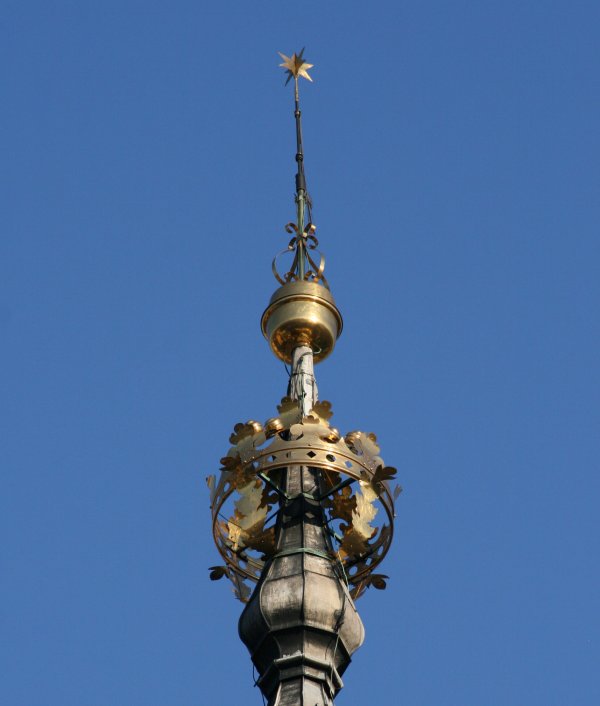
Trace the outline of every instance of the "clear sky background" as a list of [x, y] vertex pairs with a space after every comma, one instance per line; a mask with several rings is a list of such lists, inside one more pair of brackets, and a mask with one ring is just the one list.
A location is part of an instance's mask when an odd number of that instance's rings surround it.
[[226, 582], [209, 582], [207, 567], [220, 562], [211, 537], [205, 476], [216, 472], [234, 422], [271, 417], [286, 387], [286, 374], [261, 337], [258, 320], [276, 284], [270, 273], [270, 258], [288, 242], [282, 226], [293, 217], [294, 136], [291, 87], [284, 88], [277, 50], [290, 53], [305, 45], [315, 83], [302, 85], [307, 177], [329, 279], [346, 324], [334, 355], [316, 369], [322, 398], [333, 401], [336, 427], [377, 432], [386, 462], [397, 467], [405, 491], [398, 502], [397, 537], [382, 571], [391, 577], [386, 592], [370, 590], [358, 603], [368, 636], [346, 674], [338, 705], [397, 704], [408, 706], [589, 706], [600, 703], [599, 437], [600, 5], [594, 1], [351, 2], [35, 2], [4, 0], [0, 48], [2, 161], [0, 270], [1, 392], [1, 702], [7, 706], [223, 706], [262, 703], [236, 624], [241, 608]]

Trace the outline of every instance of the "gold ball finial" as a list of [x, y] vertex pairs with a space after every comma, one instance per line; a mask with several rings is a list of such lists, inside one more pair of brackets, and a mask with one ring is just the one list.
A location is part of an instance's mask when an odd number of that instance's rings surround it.
[[328, 288], [315, 282], [304, 280], [289, 281], [275, 291], [261, 319], [261, 329], [273, 352], [278, 358], [289, 364], [294, 349], [301, 346], [309, 346], [313, 351], [315, 364], [331, 354], [343, 327], [343, 319]]

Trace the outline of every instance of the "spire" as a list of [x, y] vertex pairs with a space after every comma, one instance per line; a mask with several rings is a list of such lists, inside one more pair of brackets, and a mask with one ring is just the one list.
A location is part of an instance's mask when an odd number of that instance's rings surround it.
[[311, 254], [319, 246], [315, 235], [316, 227], [312, 222], [312, 202], [307, 190], [304, 166], [304, 153], [302, 131], [302, 113], [300, 108], [299, 87], [299, 78], [302, 77], [313, 82], [307, 71], [315, 66], [306, 62], [303, 57], [304, 49], [297, 54], [295, 53], [290, 57], [278, 52], [283, 61], [279, 66], [284, 68], [287, 75], [286, 86], [292, 78], [294, 82], [294, 111], [296, 134], [296, 154], [297, 172], [295, 178], [296, 192], [295, 196], [296, 210], [296, 222], [291, 222], [285, 225], [286, 232], [294, 235], [287, 247], [281, 254], [293, 252], [294, 256], [290, 269], [281, 277], [276, 266], [278, 255], [273, 262], [273, 272], [277, 280], [282, 284], [290, 281], [301, 280], [320, 282], [329, 287], [323, 273], [325, 264], [323, 256], [319, 254], [319, 264], [316, 263]]
[[302, 139], [302, 128], [299, 95], [299, 76], [313, 82], [307, 71], [315, 66], [303, 60], [304, 47], [302, 51], [289, 57], [279, 52], [280, 57], [284, 60], [280, 67], [284, 68], [287, 75], [286, 86], [293, 77], [294, 81], [294, 92], [295, 108], [294, 112], [296, 128], [296, 160], [297, 164], [296, 185], [297, 223], [299, 233], [304, 230], [306, 210], [308, 210], [309, 220], [311, 206], [306, 187], [306, 180], [304, 172], [304, 157]]
[[279, 284], [261, 318], [262, 331], [276, 357], [292, 366], [287, 392], [277, 409], [278, 415], [261, 424], [255, 420], [236, 424], [230, 439], [231, 447], [221, 462], [220, 475], [206, 478], [210, 490], [213, 538], [225, 565], [211, 567], [210, 579], [230, 578], [236, 597], [246, 604], [239, 622], [239, 635], [249, 650], [259, 677], [256, 682], [270, 706], [333, 706], [333, 699], [343, 685], [341, 677], [364, 638], [364, 629], [354, 602], [370, 587], [385, 589], [387, 577], [374, 572], [391, 546], [395, 514], [394, 503], [401, 488], [392, 491], [389, 484], [397, 471], [383, 464], [374, 434], [354, 431], [343, 436], [330, 423], [331, 403], [318, 400], [313, 366], [331, 354], [342, 329], [342, 318], [323, 275], [324, 257], [316, 264], [312, 254], [317, 246], [306, 184], [298, 85], [299, 76], [312, 82], [302, 51], [289, 57], [281, 53], [288, 83], [293, 78], [297, 148], [296, 200], [297, 218], [285, 226], [293, 236], [283, 253], [293, 254], [291, 268], [281, 277], [273, 260], [273, 271]]
[[[280, 53], [287, 76], [286, 84], [294, 79], [294, 112], [296, 127], [296, 161], [297, 165], [295, 202], [297, 208], [296, 221], [287, 223], [284, 230], [292, 236], [287, 247], [276, 256], [272, 263], [272, 271], [280, 286], [273, 295], [261, 321], [262, 330], [276, 356], [291, 365], [294, 349], [307, 346], [312, 352], [312, 362], [317, 363], [330, 355], [342, 330], [343, 322], [324, 275], [325, 259], [317, 249], [316, 226], [312, 223], [311, 204], [306, 185], [299, 90], [299, 77], [313, 81], [307, 71], [314, 66], [303, 59], [304, 48], [300, 53], [290, 56]], [[277, 267], [279, 258], [285, 255], [292, 257], [291, 266], [282, 275]]]

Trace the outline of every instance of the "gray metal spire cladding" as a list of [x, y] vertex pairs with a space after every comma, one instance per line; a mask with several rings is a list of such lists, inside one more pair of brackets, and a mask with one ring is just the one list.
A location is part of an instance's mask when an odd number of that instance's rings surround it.
[[324, 258], [314, 255], [318, 244], [310, 214], [310, 201], [306, 187], [298, 88], [299, 75], [311, 80], [306, 71], [311, 68], [300, 55], [282, 56], [289, 81], [293, 77], [297, 144], [296, 204], [298, 220], [285, 228], [293, 236], [284, 252], [292, 256], [291, 268], [282, 276], [273, 262], [273, 271], [280, 285], [262, 316], [261, 328], [276, 356], [292, 367], [287, 393], [277, 408], [279, 414], [262, 424], [252, 420], [235, 426], [219, 477], [209, 475], [213, 535], [224, 565], [211, 567], [211, 579], [230, 578], [236, 596], [246, 604], [239, 621], [239, 635], [248, 648], [259, 676], [257, 682], [270, 706], [330, 706], [342, 685], [341, 677], [364, 638], [364, 629], [354, 602], [369, 587], [386, 588], [385, 576], [374, 572], [390, 547], [393, 533], [394, 501], [401, 489], [389, 490], [396, 470], [383, 464], [374, 435], [355, 430], [343, 436], [329, 422], [332, 414], [330, 403], [318, 400], [313, 366], [332, 352], [342, 329], [342, 319], [324, 276]]

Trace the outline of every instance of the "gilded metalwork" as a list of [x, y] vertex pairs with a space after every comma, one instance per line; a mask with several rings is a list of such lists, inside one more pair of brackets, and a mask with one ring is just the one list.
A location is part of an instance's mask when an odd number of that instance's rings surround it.
[[[223, 563], [209, 568], [211, 580], [230, 579], [236, 597], [246, 604], [239, 621], [239, 635], [249, 650], [258, 675], [256, 681], [268, 705], [306, 703], [316, 706], [331, 706], [343, 684], [341, 676], [364, 639], [364, 629], [354, 602], [367, 588], [385, 589], [388, 576], [375, 572], [390, 548], [394, 526], [394, 503], [402, 489], [389, 487], [397, 471], [383, 463], [375, 435], [355, 430], [345, 435], [330, 424], [331, 404], [319, 400], [313, 365], [332, 353], [344, 325], [324, 274], [325, 260], [319, 251], [305, 171], [298, 78], [312, 79], [302, 51], [289, 57], [280, 53], [288, 82], [293, 79], [296, 150], [295, 198], [296, 222], [284, 226], [291, 238], [286, 249], [274, 258], [271, 269], [279, 284], [261, 318], [262, 331], [276, 357], [290, 364], [288, 394], [277, 408], [278, 414], [261, 423], [254, 420], [236, 424], [230, 437], [231, 446], [221, 461], [220, 473], [208, 477], [213, 536]], [[281, 256], [289, 256], [287, 272], [281, 265]]]
[[[317, 227], [311, 222], [301, 233], [295, 223], [291, 222], [284, 227], [288, 233], [295, 233], [294, 237], [289, 241], [287, 248], [276, 255], [272, 262], [272, 271], [277, 281], [281, 284], [302, 279], [307, 281], [320, 282], [329, 289], [328, 283], [324, 275], [325, 257], [319, 252], [319, 264], [311, 257], [310, 252], [318, 249], [318, 239], [314, 235]], [[282, 277], [277, 268], [277, 261], [281, 255], [294, 252], [294, 257], [290, 268]], [[301, 272], [300, 263], [302, 253], [304, 257], [304, 266]], [[308, 264], [309, 269], [305, 269]]]
[[307, 466], [322, 470], [322, 484], [314, 498], [326, 508], [330, 519], [329, 524], [340, 545], [331, 560], [340, 563], [352, 588], [351, 595], [356, 598], [370, 585], [375, 585], [370, 577], [387, 552], [392, 541], [395, 495], [388, 486], [396, 471], [382, 462], [375, 435], [354, 430], [344, 438], [330, 425], [331, 406], [327, 401], [316, 404], [310, 414], [303, 418], [297, 401], [285, 397], [278, 408], [279, 416], [269, 420], [263, 425], [253, 421], [236, 425], [230, 439], [233, 445], [223, 459], [219, 481], [212, 475], [207, 481], [210, 489], [214, 540], [226, 564], [224, 569], [212, 570], [211, 579], [226, 576], [233, 581], [236, 594], [242, 601], [249, 594], [240, 587], [258, 581], [266, 561], [273, 557], [275, 549], [274, 526], [266, 526], [266, 522], [280, 502], [286, 502], [286, 496], [277, 483], [282, 471], [292, 466]]
[[343, 320], [330, 291], [317, 283], [306, 281], [291, 281], [283, 285], [274, 293], [268, 306], [262, 316], [261, 323], [262, 332], [276, 356], [287, 363], [291, 362], [292, 352], [295, 348], [305, 345], [313, 350], [315, 363], [319, 362], [331, 354], [343, 327]]
[[287, 76], [286, 85], [293, 77], [296, 81], [300, 76], [312, 82], [312, 78], [308, 75], [307, 71], [315, 66], [306, 62], [303, 59], [304, 48], [298, 54], [294, 53], [292, 57], [288, 57], [279, 51], [278, 53], [283, 60], [283, 63], [279, 65], [286, 70]]
[[[281, 286], [274, 294], [261, 320], [261, 328], [276, 356], [287, 363], [291, 363], [293, 349], [308, 346], [313, 351], [315, 363], [321, 361], [331, 353], [342, 330], [342, 318], [329, 291], [329, 285], [324, 275], [325, 258], [317, 249], [319, 244], [315, 235], [316, 229], [311, 214], [312, 205], [307, 190], [304, 169], [304, 155], [302, 139], [301, 114], [298, 91], [298, 77], [312, 80], [306, 71], [313, 67], [303, 59], [304, 50], [289, 57], [280, 53], [283, 62], [280, 66], [286, 70], [288, 80], [294, 79], [295, 88], [296, 160], [297, 165], [296, 188], [297, 221], [286, 223], [285, 230], [292, 235], [287, 247], [272, 260], [272, 273]], [[279, 258], [284, 255], [292, 255], [290, 268], [284, 273], [280, 272], [277, 266]]]

